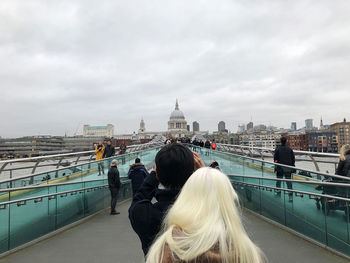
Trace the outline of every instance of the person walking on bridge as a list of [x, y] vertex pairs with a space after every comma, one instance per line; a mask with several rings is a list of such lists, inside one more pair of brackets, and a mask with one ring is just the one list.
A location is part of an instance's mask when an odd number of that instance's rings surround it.
[[[281, 145], [276, 148], [274, 154], [274, 162], [277, 163], [286, 165], [291, 166], [295, 166], [295, 156], [293, 151], [290, 147], [286, 145], [287, 141], [287, 137], [281, 137], [280, 141]], [[291, 175], [294, 169], [286, 167], [275, 165], [275, 169], [276, 173], [278, 179], [283, 179], [281, 178], [285, 177], [285, 179], [291, 179]], [[286, 182], [288, 189], [292, 189], [292, 183], [289, 181]], [[277, 180], [279, 181], [276, 181], [276, 187], [279, 188], [281, 187], [281, 181]], [[289, 193], [289, 201], [293, 201], [292, 196], [293, 198], [293, 193]], [[276, 190], [279, 192], [277, 192], [280, 196], [280, 190]]]
[[101, 143], [101, 140], [95, 148], [96, 159], [98, 162], [97, 161], [98, 169], [98, 176], [101, 176], [101, 170], [104, 175], [104, 164], [102, 160], [103, 159], [103, 155], [105, 150], [105, 146]]
[[117, 160], [114, 159], [111, 163], [111, 166], [108, 172], [108, 182], [109, 188], [111, 195], [111, 210], [110, 214], [113, 215], [120, 214], [120, 212], [118, 212], [115, 210], [117, 202], [117, 199], [121, 183], [120, 181], [120, 177], [119, 172], [117, 166]]
[[107, 160], [108, 168], [111, 166], [111, 157], [115, 156], [115, 148], [112, 144], [111, 139], [109, 139], [107, 140], [107, 144], [106, 146], [103, 154], [103, 158], [110, 158]]
[[128, 177], [131, 181], [132, 187], [133, 196], [136, 193], [141, 186], [144, 180], [149, 174], [139, 158], [135, 158], [135, 163], [131, 165], [128, 173]]

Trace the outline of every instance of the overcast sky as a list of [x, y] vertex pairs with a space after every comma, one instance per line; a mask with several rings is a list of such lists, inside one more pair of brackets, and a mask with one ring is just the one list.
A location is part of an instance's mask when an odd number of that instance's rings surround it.
[[239, 123], [247, 123], [252, 119], [255, 125], [261, 123], [287, 128], [295, 120], [300, 128], [306, 118], [312, 118], [318, 127], [321, 115], [325, 124], [350, 119], [350, 1], [296, 0], [286, 1], [223, 0], [217, 1], [161, 0], [75, 0], [0, 0], [0, 85], [1, 89], [0, 112], [0, 136], [7, 137], [44, 134], [59, 135], [72, 135], [77, 128], [81, 134], [83, 124], [97, 125], [114, 124], [116, 134], [136, 132], [143, 116], [148, 131], [166, 130], [169, 116], [174, 108], [176, 97], [188, 123], [199, 121], [201, 130], [216, 130], [218, 121], [223, 120], [229, 130], [236, 131]]

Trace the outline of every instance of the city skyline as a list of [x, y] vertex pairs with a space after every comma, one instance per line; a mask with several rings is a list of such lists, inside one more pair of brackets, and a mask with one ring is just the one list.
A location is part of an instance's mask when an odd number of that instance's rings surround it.
[[263, 124], [286, 128], [290, 127], [291, 122], [297, 122], [297, 127], [303, 127], [305, 119], [312, 118], [318, 127], [321, 115], [326, 125], [350, 118], [348, 69], [350, 65], [350, 38], [347, 33], [350, 22], [350, 2], [344, 1], [332, 5], [327, 1], [265, 1], [260, 4], [245, 1], [191, 2], [182, 0], [157, 2], [136, 0], [132, 2], [118, 1], [51, 1], [50, 6], [39, 0], [33, 3], [16, 0], [4, 0], [0, 10], [2, 35], [0, 49], [1, 117], [0, 136], [5, 137], [45, 134], [58, 135], [73, 134], [80, 124], [80, 132], [84, 124], [98, 125], [112, 123], [117, 134], [138, 132], [141, 116], [145, 121], [147, 130], [165, 131], [167, 121], [177, 97], [188, 122], [199, 121], [201, 130], [215, 131], [219, 120], [225, 120], [227, 130], [236, 131], [239, 124], [252, 121], [256, 124]]
[[[79, 136], [83, 135], [84, 126], [106, 126], [106, 123], [97, 123], [99, 124], [93, 123], [85, 124], [78, 125], [80, 126], [70, 133], [66, 130], [64, 134], [51, 134], [47, 133], [29, 134], [24, 134], [16, 137], [33, 136], [43, 136], [47, 135], [56, 136]], [[254, 127], [261, 125], [268, 127], [266, 128], [273, 127], [278, 129], [293, 130], [290, 126], [288, 127], [282, 127], [271, 124], [267, 124], [262, 122], [255, 122], [251, 120], [246, 122], [239, 122], [237, 127], [232, 127], [235, 129], [231, 129], [227, 126], [226, 127], [229, 133], [235, 133], [239, 132], [239, 126], [243, 124], [247, 132], [247, 125], [252, 121]], [[216, 128], [211, 130], [207, 129], [201, 129], [198, 131], [207, 131], [210, 133], [218, 131], [218, 125], [223, 121], [225, 125], [230, 123], [226, 121], [221, 120], [216, 122]], [[301, 130], [306, 128], [305, 121], [310, 119], [306, 119], [303, 121], [294, 121], [297, 123], [297, 130]], [[114, 135], [130, 134], [135, 133], [140, 133], [139, 129], [131, 130], [127, 132], [122, 132], [114, 131]], [[156, 130], [152, 129], [146, 129], [145, 132], [147, 135], [147, 132], [167, 132], [167, 129], [160, 130]], [[148, 125], [144, 118], [142, 117], [138, 123], [140, 129], [140, 121], [142, 120], [144, 125], [147, 125], [147, 127], [152, 127], [152, 125]], [[344, 121], [344, 118], [335, 122], [325, 124], [328, 125], [335, 123], [339, 123]], [[320, 128], [320, 126], [316, 120], [316, 124], [314, 121], [313, 126], [315, 128]], [[16, 138], [13, 136], [8, 136], [8, 137], [0, 135], [0, 137], [5, 138]], [[201, 122], [197, 120], [192, 121], [197, 122], [201, 128]], [[298, 125], [300, 123], [304, 123], [304, 125]], [[112, 124], [114, 127], [116, 125]], [[314, 119], [311, 120], [315, 121]], [[193, 130], [190, 131], [193, 132]], [[290, 122], [293, 123], [295, 122]]]

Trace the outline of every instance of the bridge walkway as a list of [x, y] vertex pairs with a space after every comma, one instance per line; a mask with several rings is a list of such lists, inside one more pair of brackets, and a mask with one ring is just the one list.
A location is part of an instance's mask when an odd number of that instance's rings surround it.
[[[127, 212], [130, 202], [127, 202], [120, 205], [118, 209], [122, 214], [111, 217], [106, 209], [83, 223], [49, 238], [1, 259], [0, 263], [39, 263], [43, 262], [58, 263], [66, 262], [73, 263], [143, 263], [143, 255], [138, 237], [133, 231], [130, 225]], [[286, 231], [277, 227], [248, 212], [244, 212], [244, 223], [249, 234], [253, 240], [265, 253], [269, 263], [305, 263], [344, 263], [349, 261], [331, 253], [324, 249]]]

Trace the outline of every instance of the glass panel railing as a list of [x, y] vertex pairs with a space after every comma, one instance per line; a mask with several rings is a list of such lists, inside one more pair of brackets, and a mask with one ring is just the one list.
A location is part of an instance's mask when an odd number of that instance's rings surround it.
[[[125, 177], [126, 176], [131, 164], [135, 162], [136, 157], [139, 157], [146, 166], [152, 166], [154, 162], [155, 156], [160, 147], [138, 152], [120, 155], [108, 158], [98, 161], [92, 161], [86, 164], [76, 165], [74, 163], [69, 167], [48, 172], [45, 172], [11, 180], [13, 181], [6, 181], [0, 182], [0, 189], [31, 186], [32, 185], [53, 184], [70, 181], [82, 181], [107, 178], [108, 169], [110, 168], [110, 164], [113, 159], [118, 159], [118, 167], [121, 177]], [[102, 177], [98, 176], [99, 172], [99, 166], [100, 168], [100, 173]]]
[[290, 197], [291, 191], [281, 188], [279, 194], [275, 186], [266, 185], [267, 179], [249, 178], [242, 176], [231, 176], [232, 182], [235, 189], [239, 195], [243, 206], [253, 211], [284, 225], [298, 232], [346, 255], [350, 256], [349, 213], [350, 200], [337, 197], [332, 198], [326, 195], [293, 190], [293, 195], [292, 200]]
[[[23, 198], [24, 194], [21, 193], [22, 199], [11, 200], [16, 198], [17, 191], [11, 191], [9, 200], [12, 202], [1, 201], [0, 206], [0, 253], [5, 252], [71, 223], [109, 207], [110, 201], [110, 196], [107, 180], [97, 180], [99, 181], [83, 182], [68, 184], [42, 187], [34, 189]], [[120, 193], [118, 198], [118, 202], [131, 198], [131, 186], [129, 180], [121, 185]]]
[[[8, 182], [2, 184], [3, 188], [0, 193], [0, 253], [7, 251], [59, 228], [102, 210], [110, 206], [110, 193], [108, 187], [107, 175], [110, 164], [113, 159], [117, 159], [122, 183], [118, 198], [118, 202], [126, 200], [132, 197], [131, 185], [127, 178], [127, 173], [130, 167], [138, 156], [146, 166], [153, 167], [155, 156], [160, 147], [140, 152], [121, 155], [101, 160], [101, 167], [104, 171], [104, 175], [98, 176], [98, 162], [92, 162], [66, 168], [55, 171], [47, 172]], [[12, 188], [16, 187], [19, 189], [8, 189], [10, 182]]]

